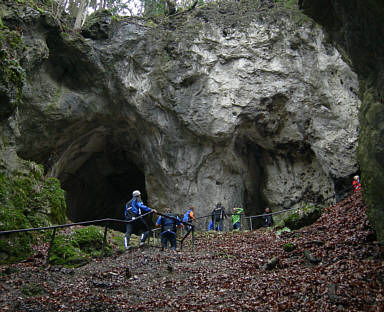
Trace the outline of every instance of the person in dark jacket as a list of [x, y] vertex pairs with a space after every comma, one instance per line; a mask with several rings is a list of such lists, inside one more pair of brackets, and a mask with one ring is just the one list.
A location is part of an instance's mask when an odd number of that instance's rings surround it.
[[[176, 235], [177, 227], [183, 227], [183, 225], [180, 221], [179, 217], [175, 214], [171, 213], [169, 209], [167, 209], [165, 215], [163, 216], [159, 216], [156, 223], [156, 226], [161, 227], [161, 234], [160, 232], [161, 240], [162, 250], [166, 249], [169, 241], [171, 246], [171, 250], [176, 250]], [[166, 218], [169, 217], [171, 218]]]
[[271, 226], [273, 221], [272, 218], [270, 210], [270, 208], [268, 207], [265, 208], [265, 213], [263, 217], [264, 221], [264, 227], [269, 227]]
[[227, 219], [227, 215], [225, 209], [222, 205], [221, 203], [217, 203], [216, 207], [215, 208], [212, 212], [211, 214], [211, 218], [213, 226], [213, 229], [217, 231], [223, 231], [223, 222], [226, 217]]
[[130, 238], [132, 233], [137, 234], [141, 233], [141, 239], [139, 247], [142, 247], [149, 235], [149, 228], [146, 222], [142, 216], [145, 213], [152, 212], [156, 213], [157, 211], [148, 207], [144, 205], [141, 199], [141, 195], [140, 191], [136, 190], [132, 194], [133, 198], [126, 204], [125, 211], [125, 221], [132, 221], [126, 224], [126, 230], [125, 237], [124, 241], [125, 247], [128, 251], [130, 248]]

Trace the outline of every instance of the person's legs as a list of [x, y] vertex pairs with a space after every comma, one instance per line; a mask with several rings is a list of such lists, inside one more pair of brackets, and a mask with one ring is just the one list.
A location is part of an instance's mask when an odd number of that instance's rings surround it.
[[223, 221], [224, 220], [220, 219], [218, 227], [218, 231], [223, 231]]
[[130, 248], [130, 238], [133, 231], [133, 224], [131, 223], [127, 223], [126, 226], [126, 230], [124, 242], [125, 248], [128, 249]]
[[149, 236], [149, 231], [146, 231], [142, 233], [141, 236], [139, 247], [142, 247], [145, 243], [146, 239], [147, 240]]
[[169, 233], [168, 237], [171, 245], [171, 249], [174, 250], [176, 250], [176, 235], [172, 233]]
[[139, 245], [140, 247], [144, 245], [145, 241], [148, 239], [149, 235], [149, 229], [147, 224], [144, 219], [141, 219], [142, 226], [141, 224], [141, 226], [143, 230], [143, 232], [141, 236], [141, 241]]
[[167, 248], [167, 233], [163, 233], [161, 236], [161, 240], [162, 250], [163, 250]]

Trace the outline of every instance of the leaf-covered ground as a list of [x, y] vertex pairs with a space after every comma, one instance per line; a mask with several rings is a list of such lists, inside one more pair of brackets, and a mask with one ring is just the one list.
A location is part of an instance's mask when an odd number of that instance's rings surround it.
[[[44, 260], [40, 253], [26, 262], [10, 266], [0, 266], [0, 311], [7, 311], [295, 311], [384, 311], [384, 272], [383, 249], [375, 240], [369, 226], [360, 194], [354, 194], [337, 205], [327, 208], [320, 219], [313, 225], [294, 232], [278, 235], [272, 231], [268, 232], [262, 229], [253, 232], [231, 233], [202, 233], [196, 238], [194, 251], [188, 246], [181, 252], [161, 252], [158, 248], [148, 247], [131, 251], [101, 260], [95, 260], [85, 266], [75, 269], [43, 266]], [[277, 265], [271, 269], [265, 269], [266, 262], [274, 257], [278, 258]], [[288, 243], [294, 244], [297, 248], [289, 252], [282, 248]]]

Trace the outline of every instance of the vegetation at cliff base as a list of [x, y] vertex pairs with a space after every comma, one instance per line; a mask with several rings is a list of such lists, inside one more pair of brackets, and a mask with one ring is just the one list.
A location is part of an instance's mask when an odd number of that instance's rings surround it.
[[[89, 262], [91, 258], [100, 257], [102, 252], [103, 234], [103, 228], [96, 226], [88, 226], [90, 227], [78, 228], [72, 231], [70, 229], [64, 233], [56, 236], [52, 247], [50, 258], [50, 263], [54, 265], [65, 265], [71, 267], [79, 266]], [[107, 242], [104, 251], [104, 256], [110, 256], [112, 252], [111, 244]]]
[[[66, 206], [64, 192], [60, 186], [60, 182], [54, 178], [47, 178], [43, 176], [43, 168], [33, 163], [26, 162], [30, 168], [11, 173], [0, 172], [0, 231], [12, 230], [45, 226], [52, 224], [64, 223], [66, 219]], [[12, 262], [27, 258], [32, 251], [31, 247], [31, 243], [36, 241], [36, 238], [44, 233], [29, 232], [0, 236], [0, 263]]]

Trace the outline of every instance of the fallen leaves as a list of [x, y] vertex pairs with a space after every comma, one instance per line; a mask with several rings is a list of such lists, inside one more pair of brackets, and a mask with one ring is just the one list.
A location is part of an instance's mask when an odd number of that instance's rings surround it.
[[[278, 236], [273, 231], [267, 232], [263, 229], [251, 232], [219, 233], [203, 233], [197, 236], [194, 252], [189, 247], [178, 253], [160, 252], [156, 247], [128, 252], [114, 258], [95, 260], [81, 268], [73, 269], [54, 267], [43, 267], [42, 247], [36, 247], [36, 255], [28, 262], [0, 268], [0, 310], [9, 311], [236, 311], [381, 311], [384, 307], [384, 271], [382, 247], [375, 241], [365, 213], [365, 208], [359, 194], [355, 194], [337, 205], [327, 208], [319, 219], [313, 225], [294, 232], [284, 233]], [[23, 286], [37, 282], [45, 291], [43, 295], [26, 296], [21, 293]], [[267, 270], [263, 270], [271, 259], [279, 259]], [[289, 253], [282, 248], [288, 244], [295, 245]]]

